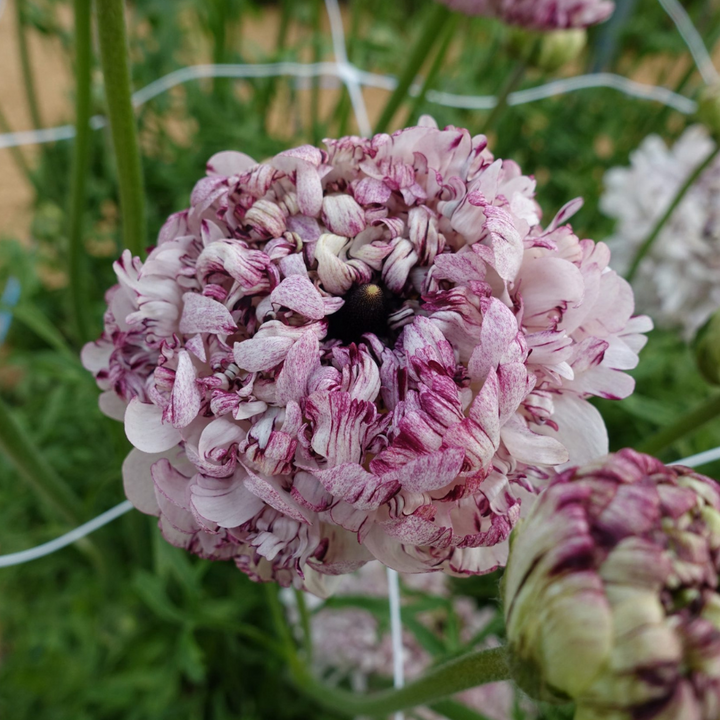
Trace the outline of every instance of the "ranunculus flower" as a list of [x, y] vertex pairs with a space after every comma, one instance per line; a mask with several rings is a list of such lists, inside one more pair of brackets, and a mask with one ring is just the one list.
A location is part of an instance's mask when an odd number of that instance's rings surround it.
[[190, 208], [169, 218], [145, 263], [126, 252], [115, 266], [119, 283], [109, 293], [104, 336], [84, 349], [83, 359], [103, 390], [101, 408], [123, 421], [134, 448], [124, 466], [125, 492], [138, 509], [158, 516], [167, 541], [209, 558], [231, 559], [251, 577], [288, 584], [296, 580], [320, 592], [319, 577], [350, 572], [374, 557], [403, 572], [484, 573], [506, 562], [506, 539], [519, 516], [521, 501], [566, 461], [583, 462], [607, 452], [606, 430], [599, 414], [585, 399], [591, 396], [626, 397], [634, 384], [624, 371], [635, 366], [649, 321], [634, 317], [631, 287], [608, 268], [609, 252], [604, 245], [578, 239], [564, 222], [577, 204], [568, 205], [546, 229], [541, 228], [533, 181], [513, 162], [493, 159], [485, 138], [451, 126], [442, 131], [428, 120], [421, 126], [369, 139], [353, 137], [325, 141], [326, 150], [303, 145], [259, 164], [239, 152], [223, 152], [208, 161], [208, 175], [193, 189]]
[[577, 702], [576, 720], [714, 720], [720, 716], [720, 596], [717, 589], [720, 564], [720, 488], [716, 482], [683, 467], [668, 467], [651, 457], [627, 449], [590, 465], [566, 471], [550, 484], [530, 514], [515, 531], [503, 585], [508, 640], [516, 680], [534, 697], [572, 699]]
[[[690, 338], [720, 305], [720, 162], [714, 162], [698, 179], [665, 224], [654, 244], [640, 265], [633, 283], [640, 308], [650, 312], [659, 325], [682, 329], [686, 338]], [[613, 167], [605, 176], [606, 189], [601, 201], [602, 212], [618, 221], [615, 232], [608, 240], [616, 267], [620, 273], [628, 267], [642, 244], [693, 172], [713, 152], [714, 142], [704, 127], [697, 125], [687, 129], [670, 149], [658, 135], [648, 136], [631, 155], [629, 167]]]
[[607, 20], [614, 10], [614, 2], [607, 0], [439, 0], [453, 9], [469, 15], [479, 15], [499, 18], [505, 22], [532, 29], [545, 30], [584, 28]]

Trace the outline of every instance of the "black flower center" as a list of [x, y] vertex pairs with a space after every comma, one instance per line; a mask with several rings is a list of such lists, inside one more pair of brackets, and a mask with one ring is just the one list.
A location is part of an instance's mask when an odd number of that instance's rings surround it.
[[341, 340], [343, 344], [358, 343], [364, 333], [373, 333], [383, 340], [389, 339], [392, 334], [388, 324], [388, 318], [395, 308], [394, 298], [387, 289], [376, 283], [366, 283], [350, 289], [343, 298], [345, 302], [342, 308], [337, 312], [330, 316], [329, 337]]

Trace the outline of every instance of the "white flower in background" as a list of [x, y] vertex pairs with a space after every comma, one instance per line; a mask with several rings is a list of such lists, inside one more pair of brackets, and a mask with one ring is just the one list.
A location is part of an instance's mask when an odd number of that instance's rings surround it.
[[[685, 337], [691, 337], [720, 304], [720, 162], [715, 162], [698, 180], [688, 192], [665, 226], [641, 265], [633, 283], [638, 308], [649, 313], [661, 326], [682, 328]], [[615, 233], [607, 242], [613, 252], [613, 267], [621, 274], [627, 270], [641, 245], [691, 174], [713, 150], [713, 141], [703, 126], [694, 126], [687, 129], [671, 149], [658, 135], [651, 135], [632, 153], [630, 167], [610, 169], [605, 178], [606, 190], [600, 202], [603, 213], [618, 220]]]

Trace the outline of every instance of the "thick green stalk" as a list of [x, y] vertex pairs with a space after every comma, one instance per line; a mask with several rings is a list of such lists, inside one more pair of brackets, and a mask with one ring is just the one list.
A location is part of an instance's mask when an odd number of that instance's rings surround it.
[[89, 322], [88, 318], [89, 300], [87, 285], [87, 273], [83, 241], [83, 219], [85, 209], [90, 140], [91, 78], [91, 0], [74, 0], [75, 26], [76, 134], [74, 141], [71, 170], [68, 221], [70, 289], [73, 315], [79, 340], [83, 342], [89, 339]]
[[147, 245], [146, 239], [147, 235], [142, 166], [135, 118], [131, 98], [131, 81], [123, 0], [96, 0], [96, 10], [100, 51], [111, 130], [117, 166], [122, 216], [124, 245], [135, 255], [142, 255]]
[[486, 133], [490, 131], [504, 113], [508, 106], [509, 97], [512, 92], [517, 89], [522, 81], [528, 66], [527, 60], [520, 60], [517, 63], [503, 88], [498, 96], [497, 101], [486, 122], [483, 132]]
[[38, 129], [42, 127], [42, 123], [37, 96], [36, 87], [34, 79], [27, 40], [26, 25], [24, 18], [25, 6], [25, 0], [16, 0], [15, 4], [16, 10], [16, 16], [17, 36], [23, 80], [28, 105], [34, 129]]
[[415, 98], [409, 112], [409, 117], [411, 121], [415, 121], [419, 109], [424, 101], [428, 91], [434, 83], [438, 75], [450, 45], [454, 37], [460, 16], [458, 13], [454, 13], [451, 18], [450, 22], [445, 25], [442, 42], [424, 81], [421, 90]]
[[681, 438], [692, 433], [706, 423], [720, 416], [720, 394], [715, 394], [695, 408], [679, 417], [674, 423], [664, 428], [640, 444], [638, 451], [653, 455], [659, 454]]
[[82, 515], [82, 503], [72, 490], [54, 471], [17, 421], [9, 407], [0, 399], [0, 449], [15, 466], [20, 474], [38, 495], [42, 497], [53, 510], [71, 524], [80, 524]]
[[398, 711], [439, 701], [461, 691], [484, 684], [509, 679], [510, 673], [504, 647], [470, 653], [432, 669], [421, 678], [401, 688], [363, 695], [325, 685], [314, 678], [305, 665], [296, 659], [291, 660], [291, 669], [296, 686], [323, 707], [349, 717], [364, 715], [375, 717], [386, 716]]
[[670, 218], [689, 190], [703, 173], [713, 162], [717, 158], [720, 151], [720, 142], [717, 146], [695, 170], [680, 189], [670, 205], [662, 216], [657, 222], [638, 250], [626, 275], [626, 279], [631, 283], [634, 278], [641, 263], [652, 247], [666, 223]]
[[428, 14], [426, 22], [416, 43], [410, 52], [407, 64], [398, 80], [398, 84], [387, 103], [375, 128], [376, 133], [386, 132], [395, 114], [408, 95], [408, 91], [418, 73], [431, 51], [437, 39], [442, 35], [444, 26], [450, 20], [452, 13], [448, 8], [440, 3], [436, 3]]

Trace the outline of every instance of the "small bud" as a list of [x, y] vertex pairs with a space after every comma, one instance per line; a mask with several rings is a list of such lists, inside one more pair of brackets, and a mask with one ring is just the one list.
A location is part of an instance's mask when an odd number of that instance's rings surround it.
[[586, 46], [587, 34], [584, 29], [557, 30], [544, 32], [535, 32], [517, 28], [513, 28], [510, 33], [508, 40], [508, 51], [515, 57], [527, 63], [529, 66], [547, 73], [552, 73], [576, 59]]
[[720, 706], [720, 596], [718, 590], [720, 535], [720, 488], [716, 482], [681, 466], [669, 467], [648, 456], [626, 449], [583, 468], [573, 468], [556, 477], [514, 533], [502, 589], [511, 666], [516, 682], [537, 700], [576, 701], [575, 720], [717, 720]]
[[720, 385], [720, 310], [717, 310], [697, 333], [692, 345], [697, 365], [700, 373], [707, 382], [713, 385]]
[[698, 103], [698, 110], [697, 114], [698, 118], [710, 131], [715, 137], [720, 136], [720, 83], [706, 87], [701, 91]]

